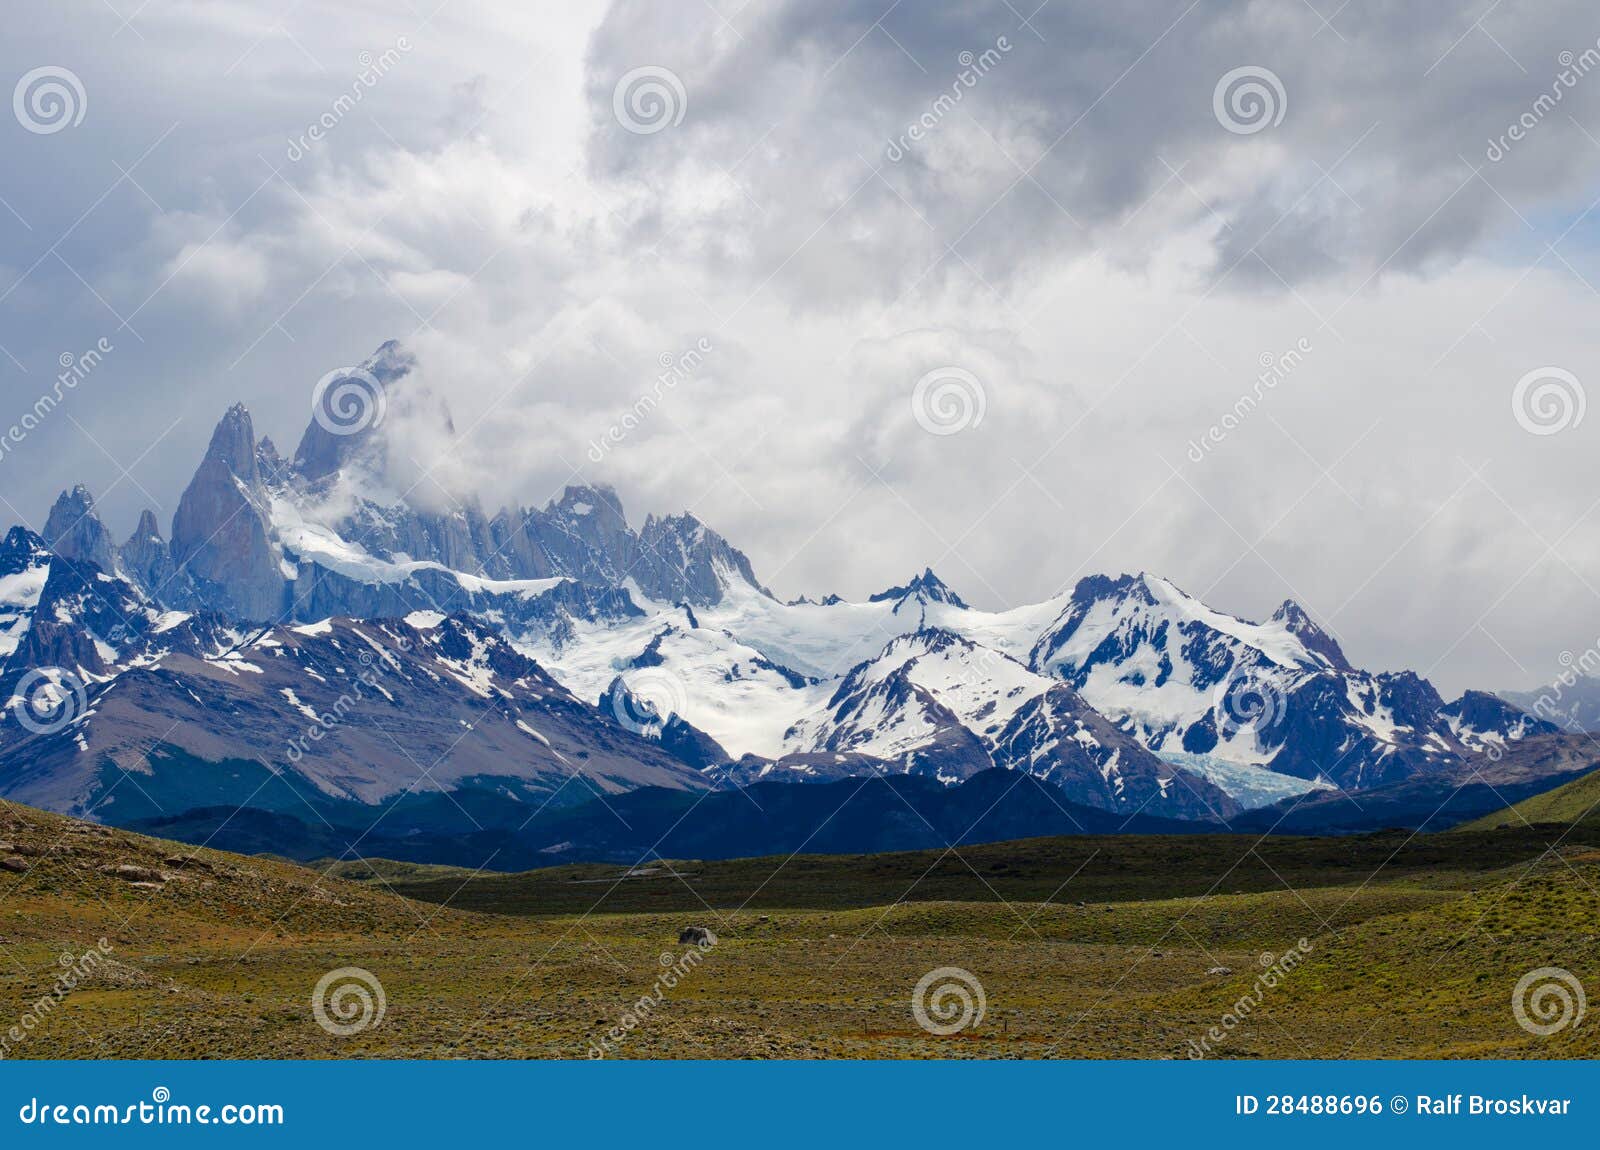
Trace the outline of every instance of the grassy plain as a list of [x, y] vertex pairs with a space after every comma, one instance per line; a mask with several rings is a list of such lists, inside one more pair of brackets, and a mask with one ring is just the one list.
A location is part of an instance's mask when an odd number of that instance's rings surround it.
[[[1512, 991], [1526, 971], [1558, 966], [1600, 991], [1600, 832], [1579, 827], [1551, 851], [1549, 829], [1489, 829], [1420, 837], [1401, 832], [1347, 839], [1061, 838], [912, 854], [565, 867], [508, 877], [370, 860], [314, 869], [162, 842], [14, 806], [0, 806], [0, 858], [26, 870], [0, 869], [0, 1032], [30, 1016], [9, 1057], [585, 1057], [610, 1033], [610, 1057], [1187, 1057], [1202, 1043], [1213, 1057], [1600, 1057], [1595, 1019], [1540, 1037], [1518, 1025]], [[984, 989], [983, 1021], [943, 1038], [920, 1028], [910, 1007], [917, 980], [942, 966], [968, 970]], [[383, 987], [383, 1020], [347, 1037], [330, 1034], [312, 1017], [312, 990], [329, 970], [368, 970]], [[57, 1002], [50, 992], [66, 966], [105, 937], [110, 953]], [[686, 964], [679, 931], [694, 924], [714, 930], [719, 942]], [[1295, 968], [1265, 986], [1268, 963], [1306, 942]]]

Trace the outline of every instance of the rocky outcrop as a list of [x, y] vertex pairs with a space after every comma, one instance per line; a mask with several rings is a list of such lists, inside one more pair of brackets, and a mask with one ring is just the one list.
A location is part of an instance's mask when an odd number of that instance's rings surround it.
[[250, 415], [243, 405], [234, 405], [217, 425], [202, 463], [181, 498], [173, 522], [171, 551], [176, 564], [188, 572], [201, 599], [208, 605], [244, 620], [268, 622], [278, 620], [288, 607], [287, 580], [271, 532], [268, 498], [257, 467], [256, 445]]
[[[869, 602], [891, 601], [895, 603], [897, 614], [902, 606], [912, 602], [925, 607], [928, 603], [941, 603], [965, 609], [968, 605], [929, 568], [925, 568], [924, 572], [903, 586], [894, 587], [870, 596]], [[830, 596], [832, 600], [837, 601], [837, 596]]]
[[44, 543], [57, 555], [73, 561], [91, 563], [104, 572], [111, 573], [116, 570], [115, 546], [109, 532], [97, 516], [93, 497], [82, 484], [60, 494], [49, 514], [43, 532]]
[[1287, 598], [1272, 616], [1270, 621], [1284, 624], [1289, 633], [1299, 639], [1306, 649], [1323, 658], [1331, 667], [1342, 672], [1350, 672], [1354, 670], [1337, 641], [1314, 622], [1299, 604]]
[[759, 584], [747, 557], [690, 513], [663, 517], [648, 516], [639, 536], [639, 555], [632, 567], [633, 577], [645, 594], [659, 601], [707, 606], [720, 603], [727, 589], [739, 581], [765, 594], [770, 594]]
[[147, 509], [142, 513], [134, 531], [117, 551], [122, 574], [155, 602], [180, 610], [192, 610], [200, 604], [187, 572], [177, 566], [167, 542], [162, 536], [153, 512]]
[[[350, 373], [356, 378], [351, 393], [342, 399], [334, 388], [320, 397], [331, 408], [310, 421], [295, 453], [292, 469], [305, 479], [315, 482], [338, 472], [347, 462], [368, 452], [376, 441], [382, 421], [381, 412], [389, 403], [388, 391], [415, 368], [416, 358], [391, 339]], [[369, 394], [371, 384], [363, 375], [378, 384], [378, 394]], [[340, 407], [347, 399], [348, 409]]]

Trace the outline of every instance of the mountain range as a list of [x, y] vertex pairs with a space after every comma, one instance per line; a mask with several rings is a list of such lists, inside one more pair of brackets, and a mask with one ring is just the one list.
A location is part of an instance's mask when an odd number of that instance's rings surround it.
[[[636, 530], [611, 487], [571, 486], [545, 506], [485, 510], [471, 497], [439, 509], [396, 490], [381, 417], [340, 424], [320, 408], [286, 461], [241, 404], [224, 413], [164, 535], [151, 511], [119, 545], [82, 485], [60, 495], [39, 532], [12, 526], [0, 551], [0, 797], [107, 822], [219, 834], [232, 818], [292, 840], [357, 849], [369, 837], [404, 853], [396, 827], [412, 836], [410, 856], [460, 857], [460, 836], [495, 832], [509, 856], [572, 859], [638, 847], [619, 802], [721, 812], [728, 842], [798, 849], [792, 819], [771, 842], [750, 828], [771, 786], [906, 777], [927, 782], [874, 791], [883, 807], [913, 792], [951, 842], [969, 825], [1029, 829], [1014, 800], [991, 780], [1015, 779], [1042, 833], [1061, 833], [1061, 815], [1098, 829], [1189, 822], [1215, 830], [1322, 809], [1327, 826], [1353, 830], [1346, 806], [1412, 812], [1400, 798], [1504, 780], [1522, 797], [1600, 762], [1594, 743], [1484, 691], [1447, 701], [1418, 674], [1356, 669], [1334, 638], [1291, 600], [1257, 623], [1215, 611], [1156, 574], [1090, 575], [1047, 601], [995, 613], [972, 608], [930, 569], [863, 601], [776, 598], [735, 545], [689, 513], [647, 518]], [[347, 375], [368, 389], [369, 412], [405, 410], [450, 429], [448, 413], [417, 384], [413, 357], [392, 342]], [[701, 816], [691, 823], [707, 845], [717, 838]]]

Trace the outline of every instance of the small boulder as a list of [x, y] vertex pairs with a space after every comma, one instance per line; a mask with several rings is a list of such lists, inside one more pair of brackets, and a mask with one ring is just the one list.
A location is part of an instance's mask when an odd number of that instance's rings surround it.
[[718, 939], [716, 934], [706, 927], [696, 926], [690, 926], [681, 931], [678, 937], [679, 944], [691, 944], [705, 947], [717, 945]]
[[24, 859], [17, 857], [0, 858], [0, 870], [16, 873], [26, 873], [29, 867]]
[[146, 867], [126, 863], [105, 867], [101, 870], [131, 884], [152, 883], [158, 884], [166, 880], [166, 876], [160, 871]]
[[1217, 976], [1227, 976], [1233, 974], [1233, 968], [1226, 966], [1215, 966], [1208, 969], [1207, 974]]

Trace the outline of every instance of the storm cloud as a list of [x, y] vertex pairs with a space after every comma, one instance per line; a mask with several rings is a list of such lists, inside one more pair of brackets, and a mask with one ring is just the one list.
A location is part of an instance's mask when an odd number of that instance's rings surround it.
[[[148, 505], [165, 525], [221, 411], [241, 399], [285, 452], [299, 439], [316, 380], [394, 337], [418, 355], [420, 378], [450, 405], [452, 423], [396, 420], [396, 452], [419, 494], [534, 504], [576, 480], [614, 483], [632, 516], [690, 508], [742, 546], [777, 593], [866, 595], [931, 565], [969, 601], [989, 607], [1039, 600], [1091, 571], [1156, 570], [1220, 608], [1259, 618], [1291, 596], [1337, 633], [1357, 663], [1426, 671], [1445, 689], [1537, 685], [1600, 636], [1600, 548], [1585, 388], [1599, 379], [1594, 204], [1600, 193], [1600, 17], [1580, 3], [905, 3], [512, 4], [264, 3], [25, 3], [9, 13], [0, 71], [16, 98], [0, 129], [0, 423], [20, 428], [0, 453], [0, 512], [37, 527], [57, 490], [87, 482], [120, 537]], [[68, 386], [56, 377], [94, 348], [96, 360]], [[703, 348], [669, 386], [662, 372]]]

